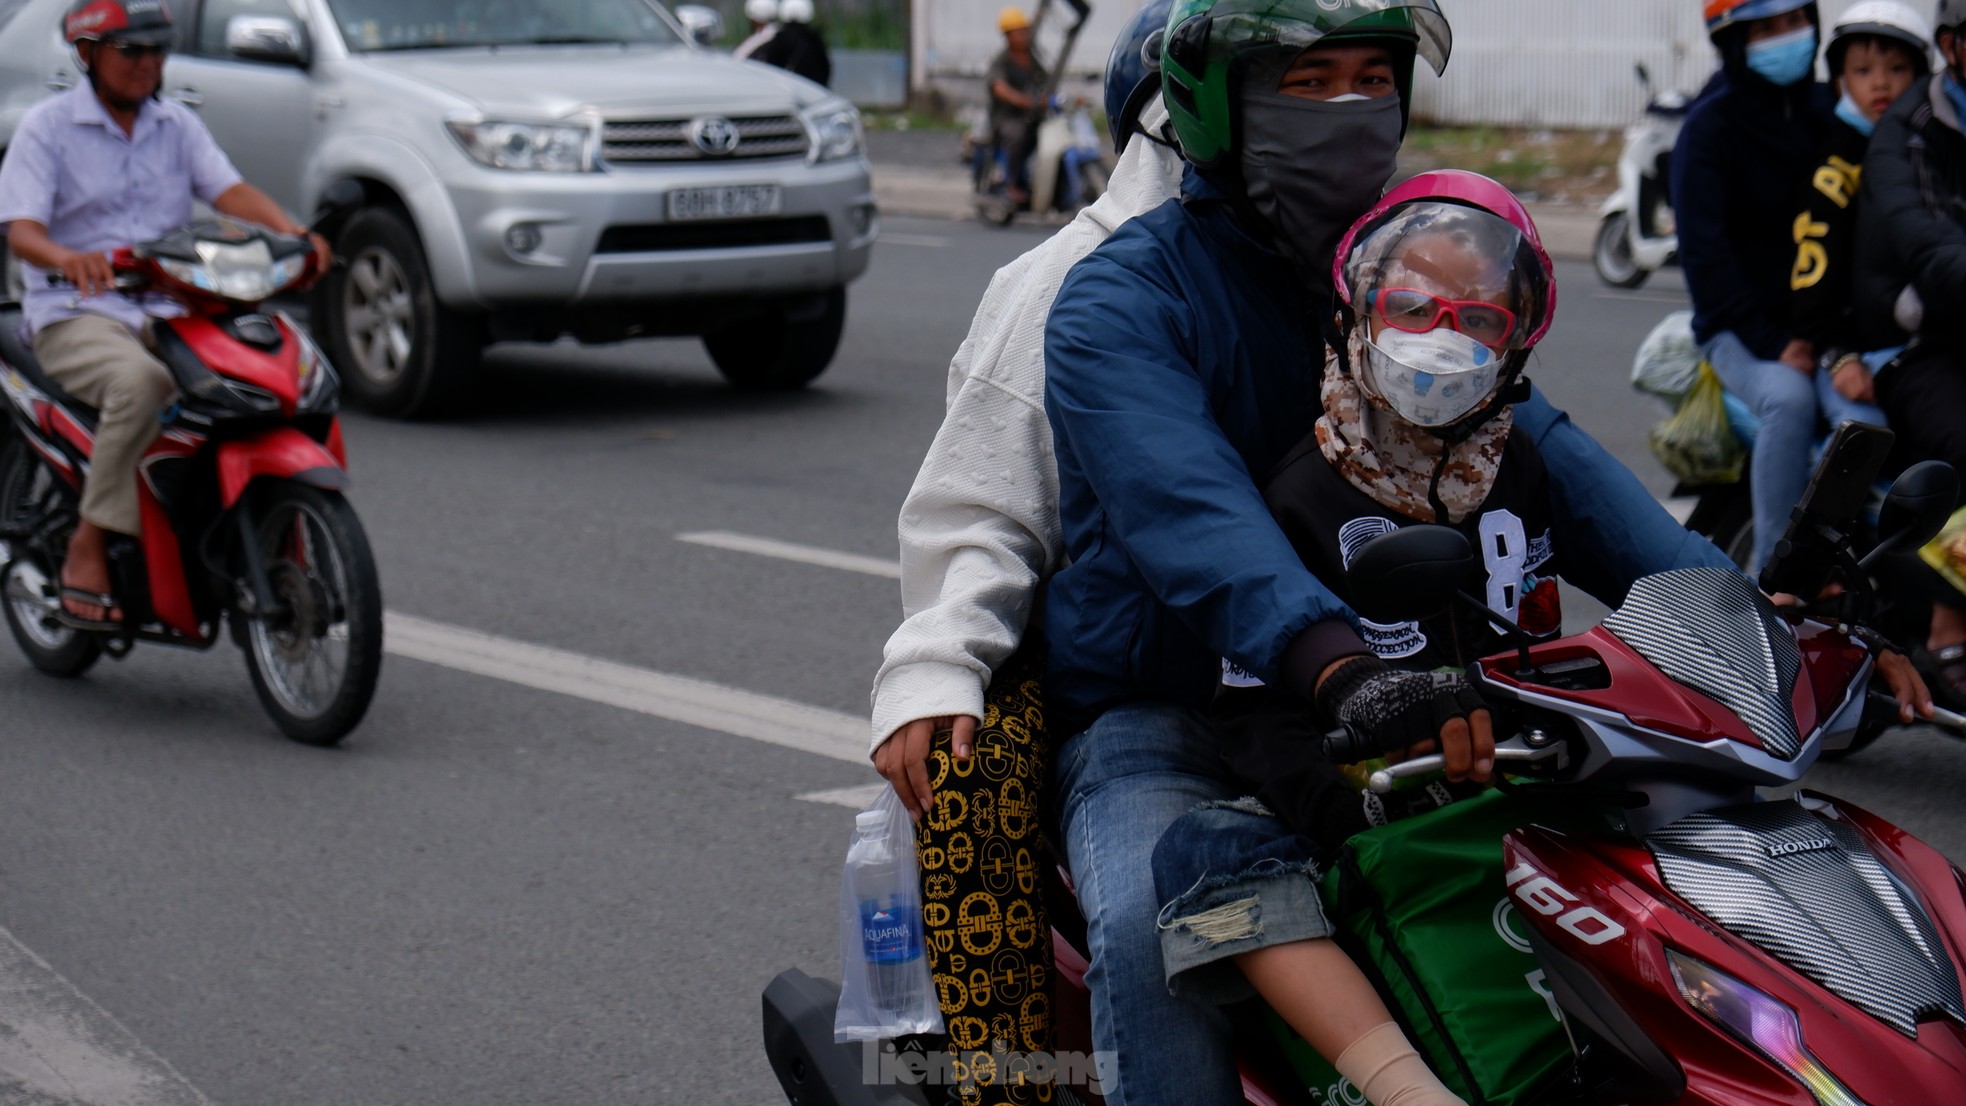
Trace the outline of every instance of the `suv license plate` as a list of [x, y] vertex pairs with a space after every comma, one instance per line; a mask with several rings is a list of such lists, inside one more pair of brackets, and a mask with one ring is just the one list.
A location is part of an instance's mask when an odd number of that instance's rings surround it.
[[778, 185], [753, 185], [698, 188], [675, 190], [667, 193], [667, 211], [670, 221], [748, 218], [778, 214], [781, 208], [781, 193]]

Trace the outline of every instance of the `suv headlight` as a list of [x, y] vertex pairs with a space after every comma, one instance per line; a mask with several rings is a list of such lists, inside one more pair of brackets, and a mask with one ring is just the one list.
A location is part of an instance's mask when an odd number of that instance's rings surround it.
[[823, 162], [855, 156], [860, 152], [862, 144], [862, 126], [859, 112], [851, 107], [819, 111], [806, 116], [805, 121], [811, 136], [812, 162]]
[[447, 121], [448, 129], [473, 159], [490, 168], [555, 172], [585, 172], [594, 168], [599, 141], [599, 124], [596, 120], [546, 124], [495, 120]]

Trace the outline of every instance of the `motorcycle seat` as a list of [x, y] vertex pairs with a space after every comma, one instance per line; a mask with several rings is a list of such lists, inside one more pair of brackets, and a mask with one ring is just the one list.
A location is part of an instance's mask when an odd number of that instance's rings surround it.
[[69, 394], [45, 374], [34, 355], [26, 324], [17, 308], [0, 309], [0, 361], [16, 370], [35, 387], [64, 409], [93, 435], [99, 418], [99, 411]]

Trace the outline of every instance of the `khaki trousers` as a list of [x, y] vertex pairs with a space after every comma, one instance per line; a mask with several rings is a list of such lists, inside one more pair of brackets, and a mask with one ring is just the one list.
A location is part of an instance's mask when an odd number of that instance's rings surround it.
[[159, 415], [175, 393], [175, 384], [167, 367], [148, 351], [148, 343], [119, 321], [98, 315], [84, 315], [39, 328], [34, 337], [34, 353], [44, 371], [69, 394], [99, 410], [100, 416], [80, 508], [81, 517], [107, 530], [134, 536], [141, 532], [136, 466], [143, 452], [162, 430]]

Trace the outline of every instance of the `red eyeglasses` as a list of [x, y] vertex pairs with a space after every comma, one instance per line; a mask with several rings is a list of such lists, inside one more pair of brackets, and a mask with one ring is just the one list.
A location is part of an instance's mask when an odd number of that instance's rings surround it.
[[1457, 331], [1486, 345], [1497, 347], [1505, 345], [1516, 332], [1517, 318], [1511, 311], [1484, 301], [1449, 300], [1418, 289], [1397, 287], [1376, 290], [1368, 295], [1368, 309], [1388, 325], [1405, 332], [1420, 333], [1437, 328], [1445, 316]]

